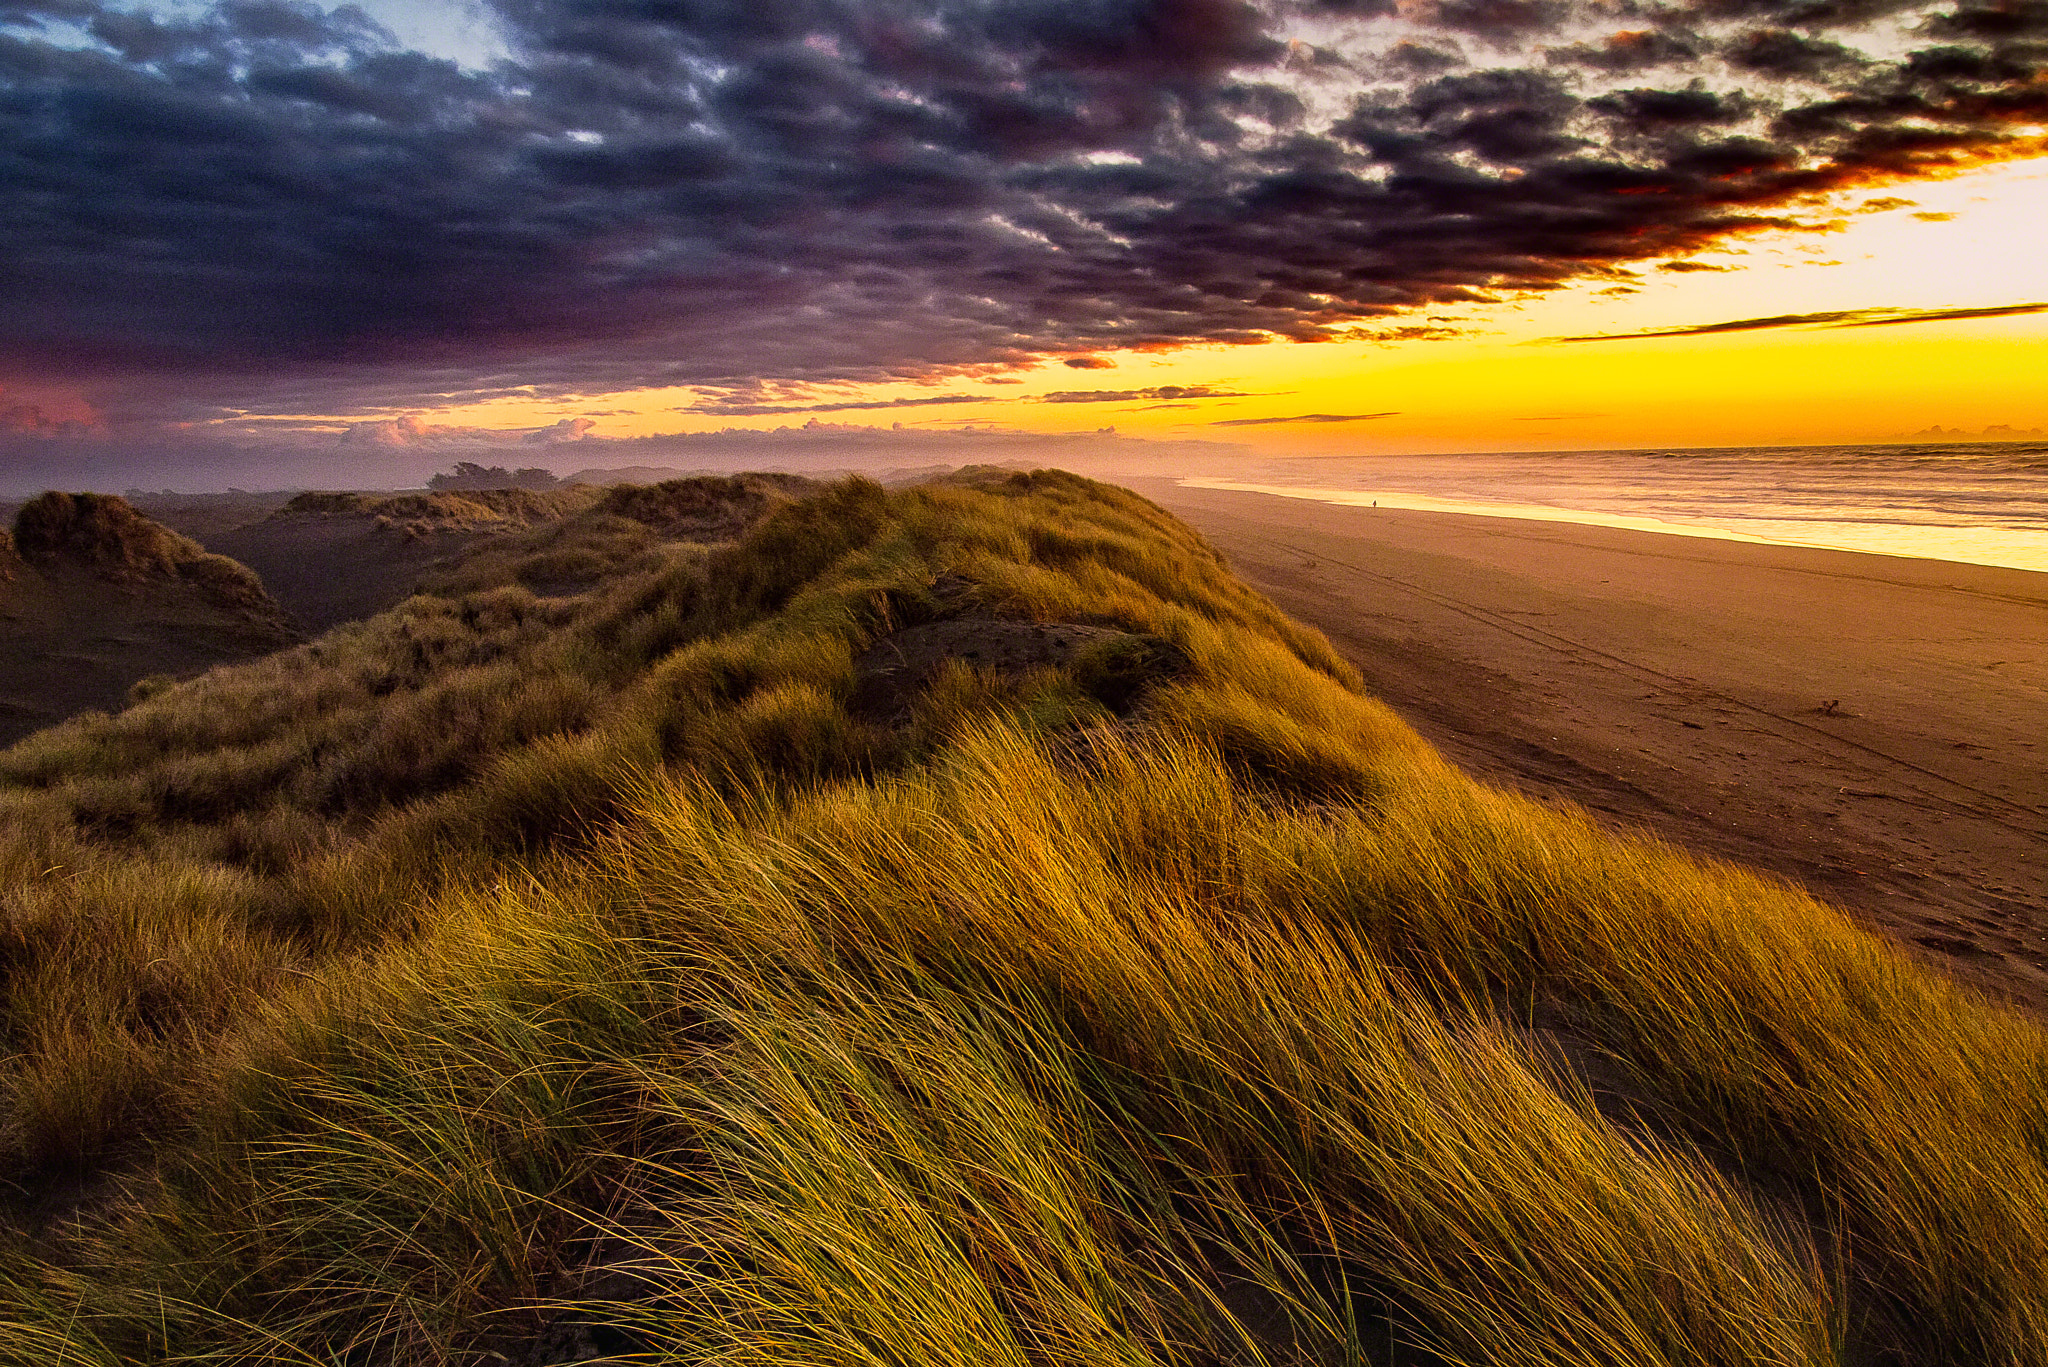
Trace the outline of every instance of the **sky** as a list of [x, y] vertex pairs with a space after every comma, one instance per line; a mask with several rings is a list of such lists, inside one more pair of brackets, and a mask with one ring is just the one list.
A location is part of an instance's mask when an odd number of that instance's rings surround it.
[[461, 457], [556, 468], [728, 463], [790, 450], [855, 450], [900, 463], [1095, 445], [1194, 456], [1862, 442], [2047, 429], [2048, 0], [514, 0], [116, 4], [90, 0], [0, 0], [0, 488], [411, 483]]

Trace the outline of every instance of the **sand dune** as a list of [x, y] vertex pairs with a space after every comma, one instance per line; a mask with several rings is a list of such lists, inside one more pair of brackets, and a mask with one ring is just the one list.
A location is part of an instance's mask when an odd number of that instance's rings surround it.
[[544, 493], [505, 490], [462, 494], [300, 494], [271, 515], [218, 533], [207, 545], [252, 567], [307, 632], [315, 633], [389, 609], [412, 594], [423, 576], [485, 541], [522, 530], [594, 501], [595, 491]]
[[119, 498], [53, 494], [27, 504], [0, 546], [0, 746], [89, 708], [119, 708], [136, 682], [153, 675], [187, 676], [226, 662], [267, 653], [294, 639], [289, 621], [248, 568], [215, 554], [143, 516]]

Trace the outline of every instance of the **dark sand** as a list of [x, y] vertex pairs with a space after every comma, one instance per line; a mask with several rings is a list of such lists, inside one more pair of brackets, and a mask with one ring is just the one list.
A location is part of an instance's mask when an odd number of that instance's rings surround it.
[[39, 569], [20, 567], [12, 581], [0, 583], [0, 748], [92, 707], [116, 712], [125, 706], [131, 685], [148, 676], [190, 677], [214, 667], [258, 657], [290, 642], [283, 622], [230, 609], [183, 583], [118, 584], [74, 567]]
[[2048, 1010], [2048, 573], [1500, 518], [1343, 507], [1278, 496], [1180, 488], [1161, 480], [1129, 483], [1192, 524], [1283, 609], [1326, 632], [1380, 696], [1465, 770], [1552, 803], [1571, 802], [1694, 851], [1774, 871], [1985, 988]]
[[396, 532], [378, 532], [374, 517], [350, 515], [282, 516], [223, 531], [205, 542], [209, 550], [241, 561], [259, 575], [268, 590], [308, 635], [316, 635], [343, 623], [371, 617], [406, 600], [426, 573], [485, 539], [504, 534], [505, 528], [494, 524], [483, 530], [441, 530], [410, 539]]

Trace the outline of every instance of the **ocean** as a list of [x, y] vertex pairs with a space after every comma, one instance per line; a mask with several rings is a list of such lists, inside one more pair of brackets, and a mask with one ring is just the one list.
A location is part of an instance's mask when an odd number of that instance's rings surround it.
[[1345, 504], [1570, 522], [1754, 542], [1824, 547], [2048, 572], [2048, 441], [1911, 445], [1618, 450], [1614, 451], [1323, 457], [1264, 463], [1249, 479], [1189, 478], [1189, 486], [1264, 492]]

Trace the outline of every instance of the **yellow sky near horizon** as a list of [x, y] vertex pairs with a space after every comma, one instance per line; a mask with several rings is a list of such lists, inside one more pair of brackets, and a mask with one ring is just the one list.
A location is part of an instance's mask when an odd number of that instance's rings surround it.
[[[2048, 303], [2048, 158], [1997, 165], [1944, 180], [1869, 190], [1805, 212], [1830, 231], [1762, 234], [1733, 241], [1682, 273], [1642, 267], [1632, 282], [1594, 281], [1542, 296], [1443, 311], [1467, 332], [1445, 340], [1202, 347], [1162, 354], [1105, 353], [1105, 368], [1074, 369], [1053, 361], [1002, 385], [972, 380], [815, 389], [779, 402], [806, 405], [987, 394], [976, 403], [733, 416], [686, 411], [702, 399], [688, 388], [586, 396], [554, 401], [502, 400], [413, 415], [430, 424], [529, 428], [597, 412], [594, 435], [618, 437], [821, 421], [932, 427], [974, 424], [1056, 433], [1113, 427], [1124, 436], [1229, 440], [1275, 454], [1883, 442], [1937, 425], [1975, 433], [1991, 425], [2048, 429], [2048, 313], [1851, 328], [1803, 327], [1588, 342], [1558, 338], [1707, 325], [1748, 318], [1872, 309], [1941, 310]], [[1244, 398], [1044, 403], [1048, 392], [1149, 390], [1167, 386], [1239, 391]], [[1367, 413], [1393, 415], [1341, 422], [1266, 420]]]

